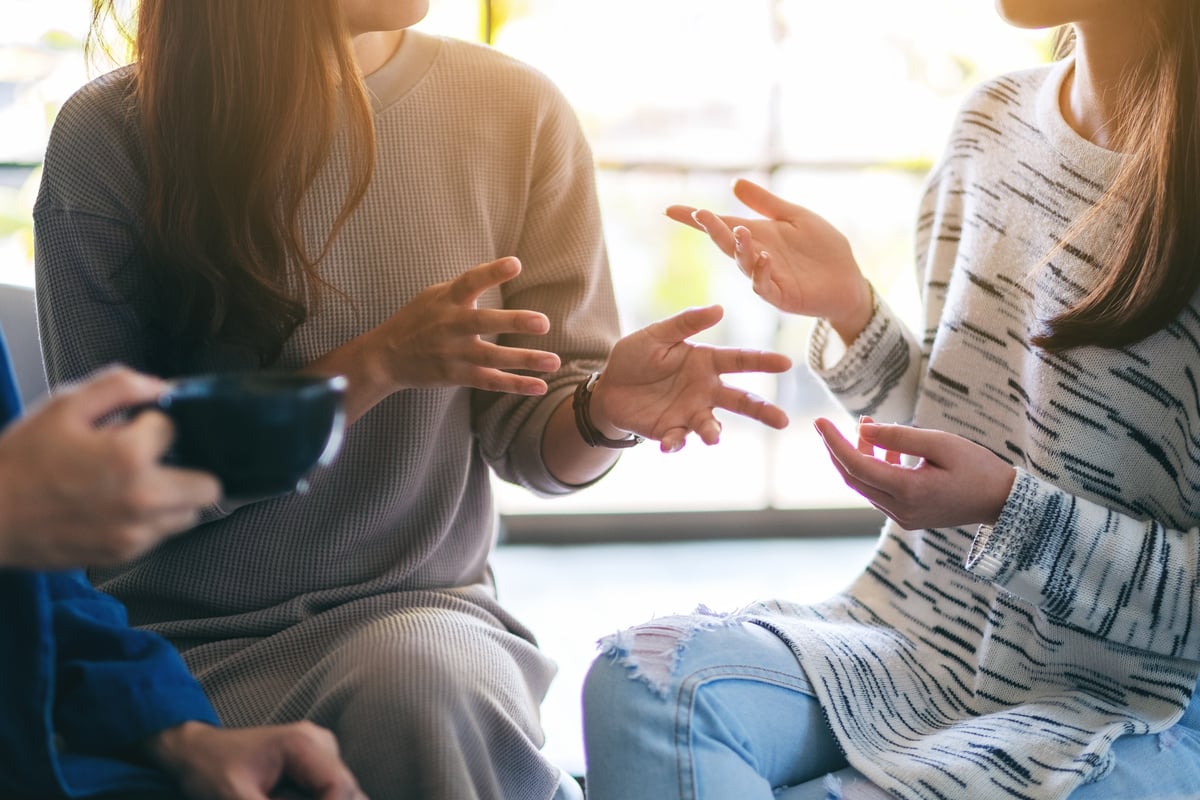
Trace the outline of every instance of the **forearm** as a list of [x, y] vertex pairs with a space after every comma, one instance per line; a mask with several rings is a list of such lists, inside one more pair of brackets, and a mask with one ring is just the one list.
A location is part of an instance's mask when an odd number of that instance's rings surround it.
[[[557, 406], [546, 425], [542, 442], [542, 454], [547, 468], [555, 478], [565, 484], [577, 486], [591, 483], [606, 473], [618, 460], [620, 451], [599, 447], [591, 447], [583, 439], [577, 427], [571, 398], [569, 397]], [[603, 418], [593, 414], [593, 422], [604, 435], [614, 439], [627, 438], [628, 433], [614, 427]]]

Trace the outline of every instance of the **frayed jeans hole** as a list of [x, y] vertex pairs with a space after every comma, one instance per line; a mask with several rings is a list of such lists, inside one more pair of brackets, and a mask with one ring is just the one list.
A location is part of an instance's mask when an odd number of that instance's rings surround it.
[[1161, 752], [1169, 749], [1181, 740], [1183, 735], [1176, 725], [1158, 734], [1158, 745]]
[[659, 619], [628, 629], [623, 630], [600, 640], [599, 645], [602, 653], [617, 661], [628, 669], [629, 678], [642, 680], [657, 694], [665, 697], [672, 676], [678, 666], [680, 655], [695, 632], [710, 626], [711, 622], [690, 617], [669, 617]]

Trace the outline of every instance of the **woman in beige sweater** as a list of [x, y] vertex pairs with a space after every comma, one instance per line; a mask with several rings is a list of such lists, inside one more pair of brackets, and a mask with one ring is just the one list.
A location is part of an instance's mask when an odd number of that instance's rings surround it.
[[555, 670], [529, 632], [497, 602], [488, 561], [497, 534], [489, 472], [545, 495], [563, 494], [602, 477], [636, 433], [675, 451], [692, 432], [711, 445], [719, 437], [718, 406], [782, 427], [782, 410], [720, 382], [721, 372], [788, 369], [784, 356], [691, 345], [685, 339], [719, 321], [720, 308], [693, 309], [617, 341], [618, 326], [598, 214], [590, 152], [570, 108], [545, 76], [486, 47], [406, 31], [426, 10], [424, 2], [141, 0], [134, 65], [95, 79], [64, 106], [53, 130], [36, 210], [38, 306], [49, 379], [59, 385], [116, 360], [159, 375], [265, 367], [345, 374], [351, 425], [339, 462], [315, 476], [307, 493], [212, 510], [201, 527], [120, 568], [92, 571], [93, 581], [128, 605], [132, 621], [173, 640], [229, 725], [309, 718], [332, 729], [365, 791], [373, 798], [550, 798], [559, 784], [559, 771], [542, 759], [538, 705]]

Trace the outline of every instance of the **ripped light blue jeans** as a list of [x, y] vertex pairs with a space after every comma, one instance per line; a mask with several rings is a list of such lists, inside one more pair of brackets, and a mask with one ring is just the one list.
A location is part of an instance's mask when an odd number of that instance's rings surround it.
[[[583, 686], [588, 800], [885, 800], [889, 796], [846, 763], [794, 653], [778, 636], [758, 625], [702, 611], [693, 616], [663, 617], [606, 638]], [[1078, 787], [1069, 800], [1179, 800], [1200, 798], [1200, 701], [1194, 700], [1179, 723], [1160, 735], [1122, 737], [1114, 743], [1115, 769], [1100, 781]]]

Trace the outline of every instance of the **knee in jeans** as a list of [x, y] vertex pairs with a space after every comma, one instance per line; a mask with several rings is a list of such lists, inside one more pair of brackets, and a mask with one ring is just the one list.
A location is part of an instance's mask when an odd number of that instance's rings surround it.
[[[641, 681], [660, 697], [666, 697], [677, 679], [680, 660], [691, 639], [699, 632], [738, 625], [745, 621], [745, 616], [740, 614], [719, 614], [701, 605], [693, 614], [661, 617], [621, 631], [600, 640], [601, 655], [597, 660], [597, 665], [607, 661], [612, 667], [620, 667], [626, 678]], [[601, 669], [594, 664], [593, 670]]]

